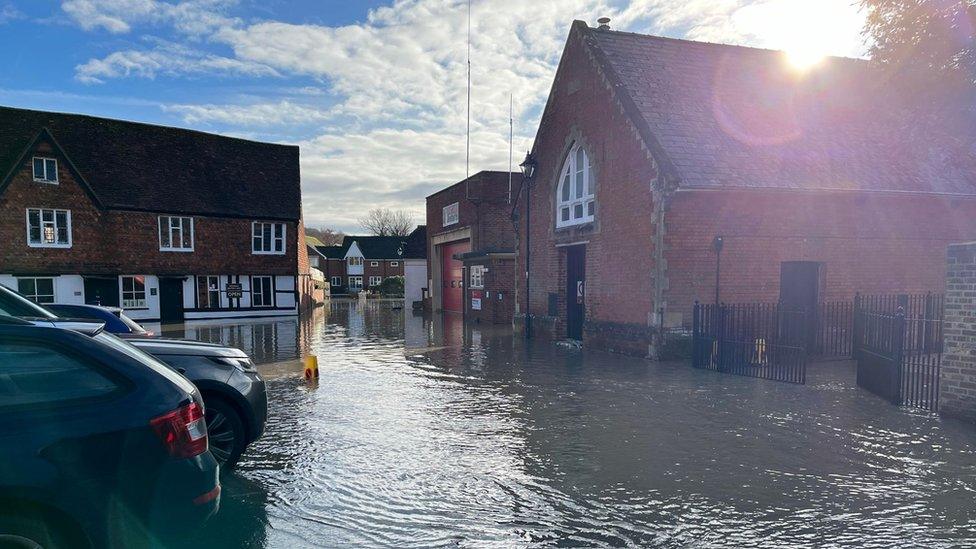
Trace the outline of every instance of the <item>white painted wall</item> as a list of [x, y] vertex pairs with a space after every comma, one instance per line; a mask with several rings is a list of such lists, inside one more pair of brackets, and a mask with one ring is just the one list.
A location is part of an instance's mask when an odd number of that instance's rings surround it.
[[365, 261], [360, 261], [361, 264], [355, 266], [349, 265], [348, 260], [351, 257], [358, 257], [362, 259], [363, 255], [357, 243], [353, 242], [350, 246], [344, 258], [347, 262], [347, 275], [362, 275], [364, 272]]
[[427, 286], [428, 281], [427, 274], [427, 265], [425, 259], [406, 259], [404, 262], [404, 270], [405, 282], [404, 295], [405, 303], [408, 305], [415, 301], [420, 301], [422, 298], [422, 288]]
[[[55, 302], [63, 304], [84, 304], [84, 279], [79, 275], [61, 275], [53, 277], [54, 281]], [[15, 291], [18, 289], [17, 277], [7, 274], [0, 274], [0, 284], [1, 284]]]
[[[146, 275], [145, 278], [147, 309], [126, 309], [124, 314], [136, 320], [147, 319], [158, 319], [160, 314], [159, 295], [159, 282], [158, 277], [151, 275]], [[121, 276], [119, 281], [120, 293], [119, 302], [122, 303], [121, 288]]]

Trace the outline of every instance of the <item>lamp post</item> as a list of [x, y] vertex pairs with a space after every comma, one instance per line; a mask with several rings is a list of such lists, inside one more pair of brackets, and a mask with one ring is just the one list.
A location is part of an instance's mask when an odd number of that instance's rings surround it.
[[715, 279], [715, 306], [719, 305], [720, 301], [720, 276], [721, 254], [724, 244], [724, 240], [722, 236], [715, 236], [712, 244], [716, 254]]
[[530, 248], [531, 192], [530, 183], [534, 177], [537, 164], [535, 157], [529, 152], [527, 152], [524, 160], [520, 165], [523, 177], [523, 186], [526, 190], [526, 254], [525, 258], [526, 262], [525, 268], [526, 286], [525, 334], [527, 338], [531, 337], [531, 318], [530, 309], [531, 305], [530, 290], [530, 268], [531, 246]]

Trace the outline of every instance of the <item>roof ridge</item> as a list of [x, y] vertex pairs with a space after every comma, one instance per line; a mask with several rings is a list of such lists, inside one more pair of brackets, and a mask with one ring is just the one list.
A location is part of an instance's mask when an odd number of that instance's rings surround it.
[[72, 117], [112, 123], [154, 128], [199, 134], [210, 137], [228, 140], [233, 140], [257, 144], [295, 148], [299, 145], [270, 142], [233, 136], [191, 128], [148, 122], [94, 115], [85, 113], [43, 110], [0, 105], [0, 110], [6, 110], [43, 115], [52, 115], [66, 117]]

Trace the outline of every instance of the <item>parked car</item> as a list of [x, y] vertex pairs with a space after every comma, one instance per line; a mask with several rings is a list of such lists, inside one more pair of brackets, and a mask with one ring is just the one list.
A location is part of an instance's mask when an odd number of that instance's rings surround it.
[[[220, 495], [219, 466], [209, 451], [201, 394], [195, 386], [156, 359], [108, 333], [97, 323], [66, 329], [42, 325], [50, 320], [30, 321], [0, 315], [0, 539], [0, 547], [105, 548], [146, 545], [145, 540], [166, 540], [197, 526], [217, 511]], [[16, 309], [0, 302], [0, 310]]]
[[[247, 354], [238, 349], [219, 345], [175, 339], [128, 337], [127, 342], [152, 355], [192, 381], [199, 388], [205, 404], [206, 420], [210, 434], [210, 450], [223, 469], [233, 468], [246, 448], [263, 434], [267, 417], [267, 397], [265, 383]], [[67, 327], [74, 321], [91, 322], [85, 319], [61, 319], [47, 309], [28, 300], [13, 290], [0, 285], [0, 313], [48, 321], [58, 319], [58, 326]]]
[[92, 305], [58, 304], [49, 304], [44, 307], [59, 317], [66, 318], [97, 320], [105, 323], [105, 330], [122, 338], [131, 337], [152, 337], [155, 333], [146, 329], [137, 322], [126, 315], [123, 308]]

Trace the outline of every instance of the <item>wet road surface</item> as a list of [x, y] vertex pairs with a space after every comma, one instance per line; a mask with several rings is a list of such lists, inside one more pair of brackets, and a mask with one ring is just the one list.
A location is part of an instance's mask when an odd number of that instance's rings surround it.
[[[191, 544], [218, 547], [505, 547], [538, 546], [782, 547], [786, 546], [957, 547], [976, 545], [976, 427], [893, 406], [854, 386], [854, 369], [850, 363], [811, 365], [806, 387], [695, 370], [683, 363], [659, 363], [595, 352], [584, 353], [541, 342], [527, 343], [503, 329], [463, 329], [456, 318], [423, 320], [397, 302], [335, 301], [308, 318], [187, 328], [181, 335], [236, 344], [254, 355], [269, 383], [271, 414], [266, 434], [245, 455], [236, 473], [225, 475], [221, 514]], [[318, 355], [322, 379], [315, 387], [302, 381], [299, 357], [307, 351]]]

